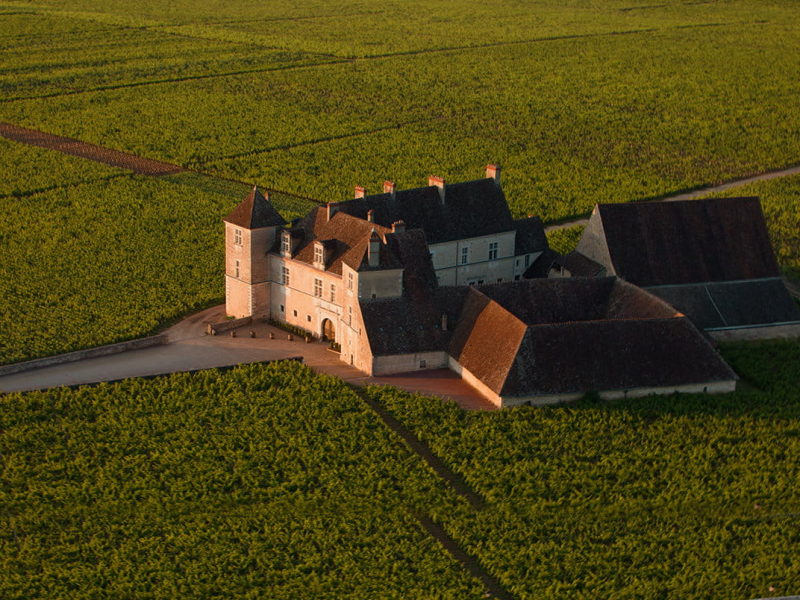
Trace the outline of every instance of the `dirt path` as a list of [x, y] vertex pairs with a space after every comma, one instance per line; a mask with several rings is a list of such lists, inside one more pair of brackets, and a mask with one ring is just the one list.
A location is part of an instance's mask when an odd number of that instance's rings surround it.
[[417, 519], [424, 530], [442, 544], [445, 549], [452, 557], [463, 565], [471, 575], [482, 582], [488, 591], [487, 598], [495, 598], [503, 600], [509, 600], [513, 597], [504, 590], [498, 581], [486, 571], [480, 563], [473, 557], [465, 553], [452, 539], [443, 528], [424, 515], [417, 515]]
[[[800, 165], [792, 167], [764, 173], [753, 176], [731, 180], [717, 185], [706, 187], [688, 192], [683, 192], [665, 197], [654, 201], [662, 202], [690, 200], [712, 193], [716, 193], [760, 181], [770, 180], [793, 175], [800, 174]], [[588, 222], [588, 218], [582, 218], [545, 227], [545, 231], [554, 231], [580, 225], [585, 226]]]
[[11, 140], [30, 145], [59, 151], [63, 153], [130, 170], [139, 174], [155, 176], [174, 174], [184, 171], [183, 167], [159, 161], [144, 158], [131, 154], [98, 146], [77, 140], [46, 133], [17, 126], [12, 124], [0, 122], [0, 136]]

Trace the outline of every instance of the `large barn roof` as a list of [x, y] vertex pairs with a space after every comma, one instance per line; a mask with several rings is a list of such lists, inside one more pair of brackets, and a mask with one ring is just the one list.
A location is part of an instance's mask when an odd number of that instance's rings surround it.
[[[653, 286], [754, 279], [780, 276], [758, 197], [741, 197], [683, 201], [616, 204], [599, 204], [591, 219], [601, 219], [604, 241], [615, 274], [630, 282], [644, 287]], [[593, 252], [584, 246], [591, 240], [587, 237], [587, 242], [579, 243], [578, 251], [590, 257], [602, 256], [603, 252]]]

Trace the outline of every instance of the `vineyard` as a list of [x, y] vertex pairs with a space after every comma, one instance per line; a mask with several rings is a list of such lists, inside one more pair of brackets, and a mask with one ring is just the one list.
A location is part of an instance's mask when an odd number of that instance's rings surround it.
[[[800, 24], [792, 1], [687, 3], [677, 1], [634, 7], [625, 2], [575, 1], [569, 11], [545, 1], [486, 6], [476, 0], [453, 6], [440, 0], [417, 0], [415, 10], [390, 2], [273, 4], [223, 3], [229, 10], [209, 12], [189, 4], [150, 3], [146, 8], [101, 3], [51, 0], [24, 4], [0, 3], [2, 30], [15, 33], [0, 38], [9, 68], [0, 79], [0, 120], [210, 172], [322, 200], [349, 198], [354, 182], [376, 191], [386, 177], [402, 187], [419, 187], [433, 171], [453, 181], [478, 177], [487, 161], [503, 163], [506, 189], [516, 215], [538, 213], [548, 221], [587, 212], [595, 202], [636, 200], [795, 163], [800, 152], [800, 117], [795, 109], [800, 69], [796, 53], [786, 51], [800, 43]], [[42, 32], [59, 32], [56, 43]]]
[[9, 598], [80, 595], [171, 597], [205, 596], [270, 597], [389, 597], [482, 598], [484, 591], [421, 524], [426, 515], [517, 598], [678, 597], [748, 598], [800, 592], [798, 477], [800, 473], [800, 405], [796, 399], [799, 341], [728, 345], [723, 351], [743, 378], [743, 390], [731, 396], [678, 396], [600, 403], [589, 398], [572, 406], [514, 409], [490, 413], [462, 411], [454, 403], [373, 387], [367, 392], [413, 432], [484, 500], [477, 510], [440, 479], [340, 380], [315, 374], [296, 362], [247, 366], [81, 388], [6, 395], [0, 403], [0, 448], [4, 461], [0, 477], [0, 498], [4, 507], [0, 559], [0, 595]]
[[520, 408], [489, 413], [465, 412], [452, 403], [402, 393], [388, 388], [373, 388], [369, 391], [485, 499], [488, 505], [468, 524], [460, 525], [461, 543], [491, 569], [509, 591], [522, 598], [570, 597], [747, 598], [795, 594], [800, 591], [800, 561], [795, 550], [800, 540], [800, 497], [796, 483], [800, 475], [800, 404], [797, 396], [800, 341], [729, 345], [723, 352], [743, 378], [742, 390], [731, 396], [684, 395], [599, 403], [590, 398], [570, 407]]
[[0, 403], [0, 446], [3, 458], [0, 492], [3, 507], [0, 560], [0, 596], [7, 598], [94, 596], [173, 598], [180, 597], [263, 597], [266, 591], [271, 598], [354, 597], [483, 598], [483, 589], [423, 530], [415, 514], [427, 514], [435, 520], [467, 511], [466, 502], [455, 496], [387, 430], [365, 404], [339, 380], [316, 375], [296, 362], [278, 365], [241, 367], [224, 373], [211, 371], [71, 390], [64, 389], [4, 397]]

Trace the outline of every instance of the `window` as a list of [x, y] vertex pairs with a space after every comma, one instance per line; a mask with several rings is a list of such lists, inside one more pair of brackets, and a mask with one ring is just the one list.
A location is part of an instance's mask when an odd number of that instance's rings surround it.
[[240, 262], [241, 261], [237, 260], [235, 262], [235, 277], [238, 278], [240, 277]]
[[321, 244], [315, 244], [314, 251], [314, 262], [320, 264], [324, 264], [324, 257], [323, 248]]
[[352, 325], [352, 306], [349, 306], [348, 309], [348, 325]]
[[242, 244], [242, 230], [240, 229], [234, 229], [234, 244], [237, 245], [241, 246]]
[[323, 294], [323, 285], [322, 280], [314, 278], [314, 296], [317, 297], [321, 298]]
[[421, 360], [420, 359], [419, 364], [420, 369], [425, 369], [426, 367], [426, 360]]
[[280, 312], [284, 312], [285, 310], [285, 309], [284, 305], [280, 305]]
[[479, 279], [477, 282], [478, 285], [479, 283], [479, 285], [484, 283], [484, 280], [483, 279]]
[[489, 242], [489, 260], [495, 260], [498, 258], [499, 242]]
[[464, 246], [461, 250], [461, 264], [467, 264], [469, 260], [469, 248]]
[[311, 322], [311, 315], [307, 315], [307, 322]]
[[376, 293], [372, 293], [371, 296], [372, 299], [376, 299], [377, 295], [376, 297]]
[[281, 249], [284, 254], [290, 254], [290, 234], [287, 232], [285, 232], [282, 237], [282, 242]]
[[336, 299], [336, 287], [333, 283], [330, 286], [330, 301], [335, 303]]
[[298, 316], [298, 314], [296, 310], [293, 311], [293, 316], [296, 317]]
[[530, 263], [530, 254], [526, 254], [525, 257], [525, 266], [526, 268], [529, 267]]
[[290, 282], [290, 271], [288, 267], [284, 266], [282, 268], [282, 281], [283, 285], [289, 286]]
[[354, 277], [352, 272], [348, 273], [348, 289], [351, 290], [353, 289], [354, 281]]
[[497, 283], [501, 283], [503, 280], [502, 278], [498, 278], [497, 281]]

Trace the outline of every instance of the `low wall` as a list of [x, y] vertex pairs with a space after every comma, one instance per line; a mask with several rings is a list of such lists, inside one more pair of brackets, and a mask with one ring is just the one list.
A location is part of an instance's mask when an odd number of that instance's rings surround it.
[[103, 346], [73, 352], [4, 366], [0, 366], [0, 377], [40, 368], [53, 366], [85, 359], [94, 358], [161, 345], [168, 344], [168, 337], [165, 333], [159, 335]]
[[207, 332], [209, 335], [213, 335], [250, 324], [253, 320], [251, 316], [225, 321], [224, 322], [213, 324], [208, 324], [207, 328]]

